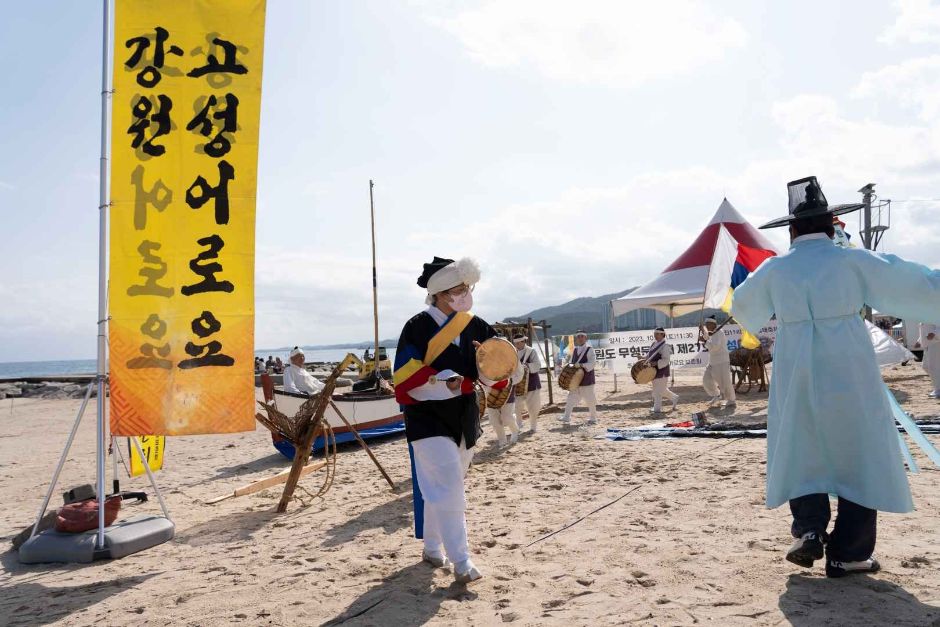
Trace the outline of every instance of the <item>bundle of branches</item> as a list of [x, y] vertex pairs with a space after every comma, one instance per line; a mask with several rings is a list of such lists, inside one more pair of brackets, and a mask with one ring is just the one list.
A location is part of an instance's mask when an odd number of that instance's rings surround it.
[[[314, 441], [321, 432], [324, 437], [324, 452], [327, 465], [323, 484], [316, 494], [309, 494], [313, 497], [319, 497], [326, 493], [332, 484], [335, 473], [336, 457], [336, 444], [332, 429], [324, 416], [325, 410], [330, 404], [337, 380], [345, 368], [340, 363], [331, 373], [325, 381], [323, 390], [303, 403], [293, 418], [283, 421], [269, 410], [267, 418], [271, 423], [290, 431], [289, 439], [295, 447], [295, 454], [290, 473], [280, 502], [277, 508], [278, 513], [285, 511], [300, 478], [303, 468], [311, 454]], [[267, 426], [267, 422], [258, 414], [257, 419]], [[289, 433], [284, 433], [285, 438]]]
[[317, 401], [324, 395], [320, 393], [312, 396], [302, 404], [295, 416], [288, 416], [277, 409], [276, 405], [258, 401], [259, 406], [267, 413], [256, 413], [256, 419], [273, 433], [281, 436], [296, 446], [302, 438], [317, 410]]

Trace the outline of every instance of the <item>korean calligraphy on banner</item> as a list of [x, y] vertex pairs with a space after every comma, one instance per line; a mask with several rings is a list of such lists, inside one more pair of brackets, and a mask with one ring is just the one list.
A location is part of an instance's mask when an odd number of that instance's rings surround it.
[[177, 435], [234, 432], [254, 429], [253, 333], [254, 329], [254, 224], [265, 8], [265, 0], [203, 0], [199, 2], [175, 2], [167, 0], [115, 0], [114, 93], [112, 106], [110, 272], [110, 384], [111, 430], [114, 435]]
[[[590, 337], [598, 363], [615, 372], [628, 372], [637, 361], [645, 357], [650, 347], [655, 342], [652, 329], [604, 334]], [[708, 352], [697, 342], [698, 330], [694, 327], [667, 329], [667, 342], [671, 345], [672, 353], [670, 364], [672, 368], [703, 368], [708, 365]], [[729, 352], [741, 347], [741, 328], [737, 325], [731, 324], [723, 327], [719, 332], [725, 334]], [[756, 334], [762, 343], [772, 348], [776, 333], [776, 322], [772, 321]]]

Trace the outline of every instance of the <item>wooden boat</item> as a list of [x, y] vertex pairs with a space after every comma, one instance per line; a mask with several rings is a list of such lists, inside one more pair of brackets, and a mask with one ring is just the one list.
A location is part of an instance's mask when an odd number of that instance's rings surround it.
[[[403, 415], [393, 395], [379, 394], [373, 391], [333, 394], [333, 401], [345, 417], [356, 429], [363, 439], [382, 437], [403, 433], [405, 428]], [[308, 399], [308, 395], [275, 389], [275, 401], [279, 410], [289, 416], [295, 415], [303, 402]], [[340, 418], [332, 407], [328, 407], [324, 415], [334, 432], [337, 443], [353, 441], [355, 436]], [[293, 444], [272, 432], [272, 438], [275, 448], [289, 459], [293, 459], [295, 450]], [[323, 437], [318, 437], [312, 446], [314, 451], [322, 450], [324, 446]], [[259, 401], [264, 402], [262, 387], [256, 387], [256, 397]]]

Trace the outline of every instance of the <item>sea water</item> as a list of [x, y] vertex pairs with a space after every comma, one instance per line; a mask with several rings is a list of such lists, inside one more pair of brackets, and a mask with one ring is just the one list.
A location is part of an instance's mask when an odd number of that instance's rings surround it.
[[[96, 361], [92, 359], [81, 360], [40, 361], [0, 363], [0, 379], [11, 379], [31, 377], [85, 375], [96, 373]], [[334, 349], [305, 349], [305, 358], [306, 362], [340, 362], [348, 353], [352, 353], [362, 358], [364, 350], [357, 348], [336, 348]], [[255, 356], [266, 360], [269, 356], [281, 358], [282, 362], [288, 363], [289, 350], [262, 349], [255, 352]], [[394, 359], [395, 349], [387, 349], [389, 359]]]

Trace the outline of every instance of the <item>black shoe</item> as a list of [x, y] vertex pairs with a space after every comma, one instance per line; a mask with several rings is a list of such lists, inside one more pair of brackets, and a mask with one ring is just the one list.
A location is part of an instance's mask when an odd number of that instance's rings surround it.
[[788, 551], [786, 555], [787, 560], [800, 566], [806, 568], [811, 568], [815, 560], [823, 558], [824, 552], [824, 545], [817, 532], [807, 532], [797, 539]]
[[880, 565], [878, 561], [872, 557], [866, 560], [851, 562], [844, 562], [828, 559], [826, 565], [826, 576], [832, 578], [838, 578], [853, 574], [863, 573], [862, 574], [878, 572], [880, 569]]

